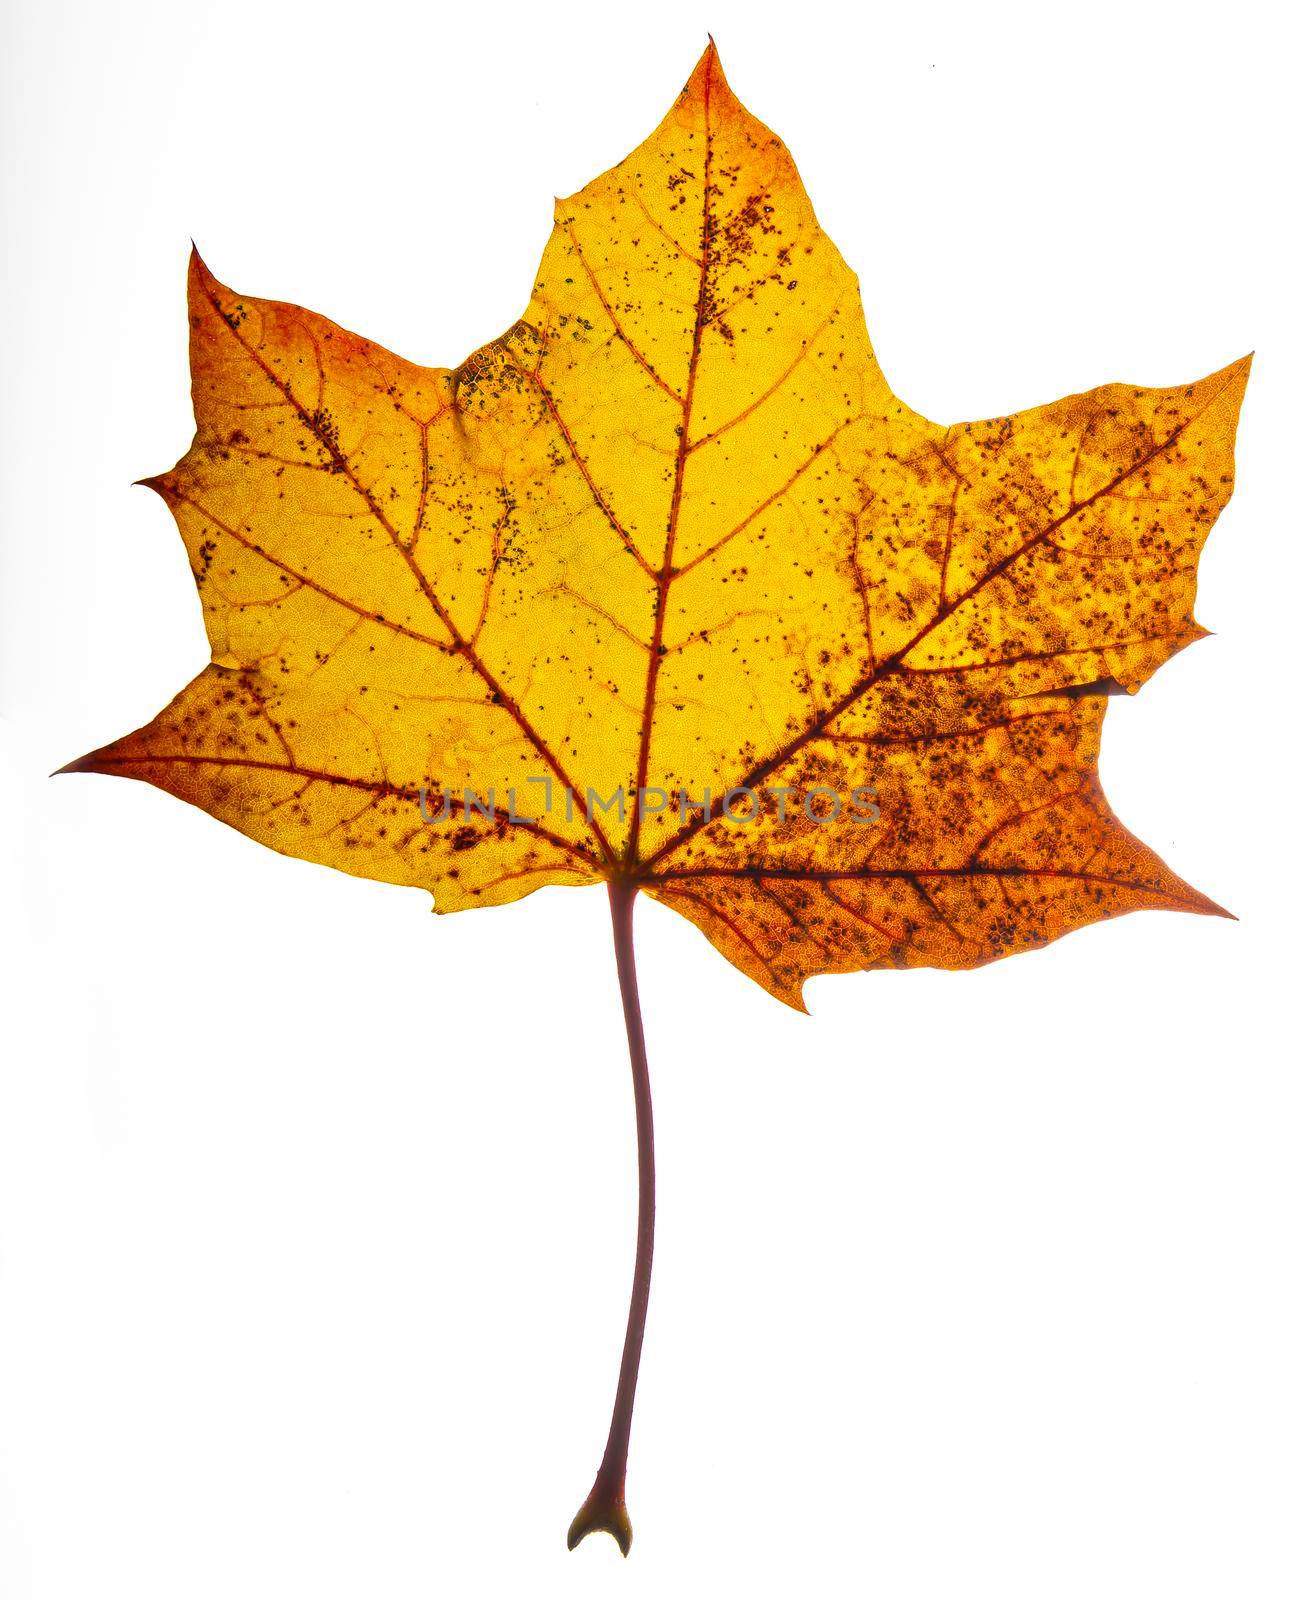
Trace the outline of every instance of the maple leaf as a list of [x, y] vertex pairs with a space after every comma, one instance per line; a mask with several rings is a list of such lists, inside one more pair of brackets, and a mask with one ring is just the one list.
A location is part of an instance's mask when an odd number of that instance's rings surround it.
[[1231, 491], [1234, 433], [1249, 360], [1177, 389], [1108, 386], [1015, 416], [943, 428], [922, 419], [891, 394], [871, 350], [854, 276], [820, 228], [787, 150], [734, 99], [710, 46], [662, 126], [623, 163], [560, 203], [525, 316], [454, 370], [417, 367], [309, 312], [226, 289], [193, 254], [189, 282], [195, 442], [176, 468], [148, 481], [174, 511], [201, 594], [213, 661], [152, 723], [71, 766], [149, 780], [286, 854], [432, 892], [439, 912], [509, 902], [546, 885], [608, 881], [637, 1099], [641, 1198], [631, 1314], [606, 1457], [569, 1542], [597, 1527], [630, 1544], [623, 1483], [653, 1244], [653, 1130], [630, 930], [638, 888], [693, 921], [731, 961], [791, 1006], [812, 974], [900, 966], [972, 967], [1134, 908], [1219, 911], [1119, 824], [1099, 788], [1096, 755], [1108, 693], [1136, 690], [1166, 658], [1203, 634], [1191, 615], [1200, 545]]

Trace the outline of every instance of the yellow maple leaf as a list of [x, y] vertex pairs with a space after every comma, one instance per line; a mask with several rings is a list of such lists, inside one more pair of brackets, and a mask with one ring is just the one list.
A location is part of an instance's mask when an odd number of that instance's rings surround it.
[[[1234, 433], [1249, 361], [1172, 390], [1111, 385], [1004, 419], [942, 427], [897, 401], [875, 363], [853, 274], [820, 228], [787, 150], [732, 95], [710, 46], [663, 124], [623, 162], [558, 207], [525, 316], [454, 370], [419, 368], [301, 308], [235, 294], [192, 257], [189, 290], [196, 440], [175, 469], [149, 481], [175, 512], [203, 600], [213, 662], [151, 724], [72, 765], [152, 781], [276, 849], [365, 876], [431, 889], [440, 912], [511, 901], [547, 884], [611, 883], [642, 1128], [648, 1136], [648, 1092], [630, 952], [631, 897], [639, 888], [690, 918], [735, 965], [792, 1006], [809, 975], [882, 966], [971, 967], [1137, 907], [1216, 912], [1116, 820], [1097, 782], [1098, 739], [1108, 691], [1135, 691], [1166, 658], [1203, 634], [1191, 615], [1200, 545], [1232, 489]], [[630, 1540], [621, 1483], [648, 1273], [653, 1190], [642, 1195], [642, 1248], [611, 1449], [570, 1543], [595, 1526]]]

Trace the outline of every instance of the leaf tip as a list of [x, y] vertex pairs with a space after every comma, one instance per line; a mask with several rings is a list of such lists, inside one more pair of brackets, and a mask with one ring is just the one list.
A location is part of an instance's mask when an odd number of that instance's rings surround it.
[[1236, 413], [1242, 401], [1254, 358], [1255, 352], [1251, 351], [1218, 370], [1203, 382], [1216, 385], [1219, 394], [1224, 394], [1231, 402], [1233, 410], [1233, 425], [1236, 426]]
[[85, 754], [67, 763], [49, 774], [51, 778], [56, 776], [96, 771], [100, 770], [95, 761], [98, 751]]
[[141, 487], [151, 490], [169, 504], [171, 499], [170, 485], [166, 474], [158, 474], [132, 481], [131, 487]]
[[219, 285], [219, 281], [212, 272], [202, 256], [195, 241], [190, 239], [190, 249], [188, 275], [191, 292], [194, 285], [206, 288]]
[[1186, 899], [1178, 908], [1203, 916], [1212, 916], [1225, 920], [1236, 921], [1240, 920], [1235, 913], [1231, 912], [1214, 900], [1185, 883]]
[[710, 32], [707, 36], [708, 42], [689, 78], [684, 93], [694, 92], [702, 94], [710, 91], [714, 87], [726, 86], [725, 74], [713, 36]]

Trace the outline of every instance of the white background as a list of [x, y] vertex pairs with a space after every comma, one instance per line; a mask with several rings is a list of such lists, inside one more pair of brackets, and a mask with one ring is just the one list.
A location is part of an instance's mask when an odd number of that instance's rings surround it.
[[[0, 1589], [12, 1600], [278, 1600], [709, 1595], [1021, 1600], [1283, 1600], [1291, 1590], [1288, 1228], [1286, 600], [1289, 367], [1285, 57], [1262, 3], [751, 5], [251, 4], [11, 4], [4, 70], [3, 407], [5, 857], [0, 1175]], [[172, 463], [189, 441], [183, 279], [190, 234], [226, 282], [309, 305], [421, 362], [454, 364], [520, 313], [550, 221], [550, 202], [621, 158], [665, 113], [712, 28], [734, 88], [791, 146], [823, 222], [860, 273], [875, 346], [897, 392], [942, 421], [1019, 409], [1112, 379], [1177, 384], [1257, 350], [1238, 450], [1238, 488], [1202, 562], [1199, 618], [1216, 632], [1109, 711], [1102, 772], [1120, 816], [1240, 922], [1140, 914], [976, 974], [884, 974], [817, 981], [805, 1019], [770, 1000], [667, 911], [642, 906], [638, 942], [659, 1120], [659, 1248], [628, 1488], [638, 1541], [627, 1564], [603, 1537], [566, 1555], [563, 1534], [600, 1457], [627, 1302], [635, 1202], [630, 1091], [602, 892], [550, 890], [512, 908], [432, 920], [427, 898], [279, 857], [147, 786], [49, 770], [149, 718], [207, 659], [195, 592], [165, 506], [129, 482]]]

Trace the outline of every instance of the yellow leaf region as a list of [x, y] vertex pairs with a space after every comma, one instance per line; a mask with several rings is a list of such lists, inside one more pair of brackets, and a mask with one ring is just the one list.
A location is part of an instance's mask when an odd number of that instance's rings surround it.
[[149, 481], [175, 513], [201, 594], [213, 661], [152, 723], [73, 765], [149, 780], [282, 852], [433, 893], [440, 911], [509, 902], [547, 884], [635, 884], [690, 919], [747, 975], [793, 1006], [811, 974], [897, 966], [971, 967], [1135, 908], [1217, 911], [1117, 822], [1100, 791], [1096, 755], [1108, 691], [1137, 689], [1167, 657], [1203, 634], [1191, 614], [1200, 545], [1231, 490], [1234, 434], [1248, 361], [1177, 389], [1108, 386], [1010, 417], [946, 427], [929, 423], [894, 398], [875, 362], [853, 274], [820, 228], [787, 150], [735, 100], [710, 47], [659, 129], [625, 161], [558, 207], [525, 316], [455, 370], [419, 368], [301, 308], [235, 294], [193, 257], [189, 289], [196, 440], [174, 470]]

